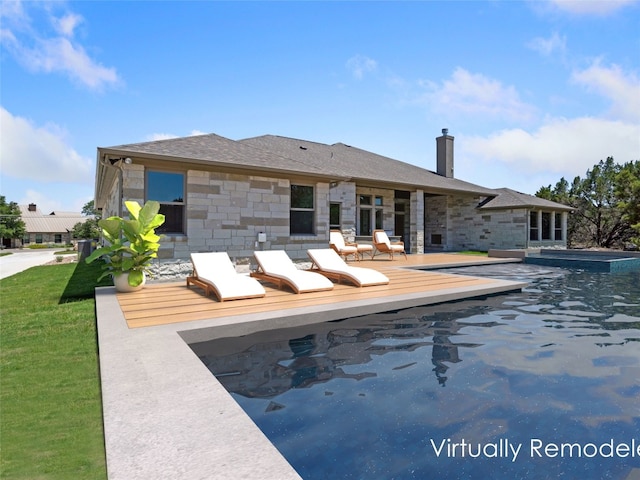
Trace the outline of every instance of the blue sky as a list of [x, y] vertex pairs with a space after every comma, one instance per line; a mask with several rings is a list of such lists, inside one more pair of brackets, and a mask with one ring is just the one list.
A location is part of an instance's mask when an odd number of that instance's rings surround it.
[[272, 134], [326, 143], [341, 142], [429, 169], [435, 170], [435, 139], [445, 127], [455, 138], [455, 177], [490, 188], [509, 187], [529, 194], [564, 177], [571, 180], [610, 155], [619, 163], [640, 159], [640, 1], [593, 0], [369, 2], [169, 2], [138, 1], [29, 2], [1, 1], [0, 194], [21, 204], [36, 202], [45, 213], [55, 210], [77, 211], [93, 197], [96, 148], [211, 132], [233, 139]]

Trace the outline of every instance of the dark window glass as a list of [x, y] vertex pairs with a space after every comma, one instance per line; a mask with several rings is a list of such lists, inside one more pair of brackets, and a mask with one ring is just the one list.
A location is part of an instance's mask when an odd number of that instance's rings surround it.
[[329, 221], [331, 229], [340, 229], [340, 219], [341, 205], [338, 203], [331, 203], [330, 208]]
[[184, 212], [184, 206], [175, 204], [161, 204], [159, 213], [165, 215], [165, 223], [156, 229], [156, 232], [161, 233], [181, 233], [183, 230], [184, 220], [183, 216]]
[[360, 209], [360, 228], [359, 235], [372, 235], [371, 222], [371, 209]]
[[375, 214], [375, 228], [378, 229], [383, 229], [383, 210], [379, 209], [376, 209]]
[[562, 239], [562, 215], [556, 212], [555, 217], [555, 240], [557, 241], [561, 241]]
[[159, 172], [149, 171], [147, 178], [147, 200], [155, 200], [161, 203], [167, 202], [169, 203], [184, 202], [184, 175], [180, 173]]
[[530, 213], [530, 240], [535, 241], [539, 240], [538, 239], [538, 213], [534, 211], [533, 211], [531, 212]]
[[291, 208], [298, 208], [313, 209], [314, 205], [313, 196], [314, 196], [313, 187], [309, 186], [291, 185]]
[[360, 195], [359, 200], [360, 205], [371, 205], [371, 196], [367, 195]]
[[290, 235], [303, 234], [315, 234], [315, 224], [314, 220], [315, 216], [314, 205], [314, 188], [311, 186], [295, 185], [291, 185], [290, 229]]
[[550, 240], [551, 238], [551, 213], [547, 212], [543, 212], [542, 215], [542, 239], [545, 240]]
[[180, 173], [151, 171], [147, 171], [147, 200], [154, 200], [160, 203], [160, 213], [165, 215], [165, 223], [155, 230], [159, 233], [184, 233], [184, 217], [185, 213], [184, 194], [184, 174]]
[[291, 215], [290, 232], [292, 235], [299, 234], [314, 234], [314, 211], [299, 211], [291, 210]]

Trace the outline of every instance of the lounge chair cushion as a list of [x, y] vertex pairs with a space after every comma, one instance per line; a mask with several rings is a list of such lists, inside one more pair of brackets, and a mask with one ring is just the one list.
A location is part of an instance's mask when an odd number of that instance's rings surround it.
[[324, 276], [317, 273], [305, 271], [298, 269], [284, 250], [274, 250], [270, 251], [255, 251], [254, 255], [261, 271], [256, 277], [268, 279], [270, 278], [280, 280], [287, 284], [297, 293], [302, 293], [315, 291], [328, 290], [333, 289], [333, 283]]
[[207, 252], [205, 253], [192, 253], [191, 258], [194, 268], [194, 276], [201, 282], [209, 285], [221, 301], [226, 300], [264, 296], [266, 292], [264, 288], [257, 280], [246, 275], [238, 274], [234, 266], [226, 252]]
[[354, 267], [346, 264], [334, 250], [330, 249], [309, 249], [307, 253], [320, 272], [335, 277], [340, 281], [344, 278], [348, 279], [359, 286], [368, 286], [386, 284], [390, 283], [388, 277], [374, 269], [359, 267]]

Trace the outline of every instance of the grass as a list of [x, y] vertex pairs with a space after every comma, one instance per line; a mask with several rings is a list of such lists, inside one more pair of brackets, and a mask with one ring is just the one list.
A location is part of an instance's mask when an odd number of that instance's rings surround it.
[[82, 263], [34, 267], [22, 273], [0, 280], [0, 443], [3, 452], [0, 458], [0, 479], [106, 479], [106, 473], [96, 335], [94, 289], [100, 266]]

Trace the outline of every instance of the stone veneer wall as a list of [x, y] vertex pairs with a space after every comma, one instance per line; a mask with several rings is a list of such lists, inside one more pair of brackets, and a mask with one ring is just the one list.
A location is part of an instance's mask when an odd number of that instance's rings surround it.
[[356, 193], [356, 185], [352, 182], [339, 182], [336, 186], [330, 187], [329, 194], [329, 201], [332, 203], [341, 203], [341, 228], [343, 232], [354, 236], [356, 231], [356, 218], [357, 214]]
[[[234, 259], [251, 258], [255, 250], [285, 249], [293, 259], [306, 258], [306, 249], [326, 247], [328, 240], [328, 234], [289, 236], [290, 181], [282, 179], [191, 170], [187, 174], [186, 200], [186, 235], [170, 235], [163, 240], [159, 257], [164, 258], [188, 258], [191, 252], [226, 251]], [[318, 183], [314, 185], [316, 208], [316, 232], [328, 232], [329, 210], [328, 204], [329, 188], [328, 183]], [[258, 233], [266, 233], [266, 242], [258, 243]]]
[[448, 236], [449, 240], [448, 247], [452, 250], [463, 250], [470, 249], [477, 250], [526, 248], [526, 241], [528, 233], [527, 209], [513, 209], [501, 211], [481, 211], [476, 208], [483, 197], [454, 197], [449, 200], [450, 221]]
[[[448, 228], [447, 197], [443, 196], [426, 196], [424, 203], [424, 248], [427, 250], [447, 250]], [[437, 237], [442, 241], [436, 242], [434, 237]]]
[[425, 243], [425, 211], [424, 192], [419, 190], [411, 193], [410, 210], [410, 230], [411, 234], [410, 245], [410, 253], [420, 254], [424, 253]]

